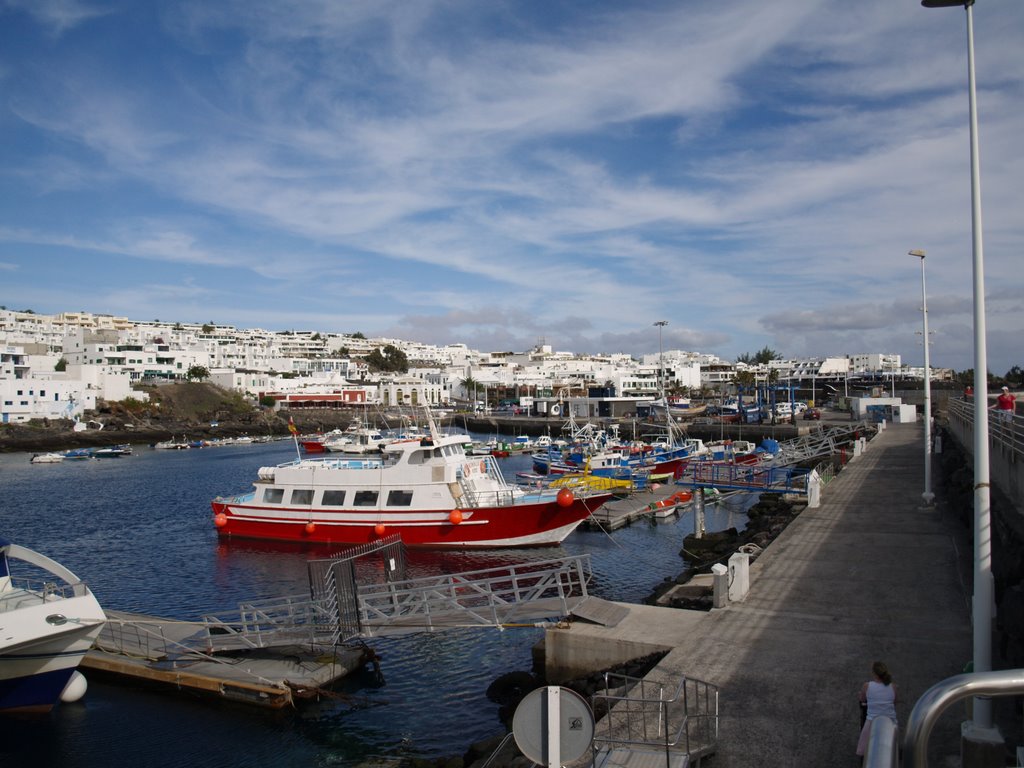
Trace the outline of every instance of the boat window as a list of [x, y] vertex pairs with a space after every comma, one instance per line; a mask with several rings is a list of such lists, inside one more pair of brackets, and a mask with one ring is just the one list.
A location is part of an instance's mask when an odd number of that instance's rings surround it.
[[392, 490], [388, 492], [387, 503], [388, 506], [411, 506], [413, 493], [410, 491]]
[[354, 499], [354, 506], [376, 506], [379, 494], [377, 491], [356, 491]]
[[277, 504], [283, 502], [284, 490], [280, 488], [268, 488], [264, 490], [263, 501], [266, 503], [272, 503]]
[[322, 503], [325, 506], [343, 506], [345, 499], [345, 491], [339, 490], [325, 490], [323, 494]]
[[294, 505], [311, 505], [313, 498], [313, 489], [294, 489], [291, 494], [291, 498], [290, 503]]

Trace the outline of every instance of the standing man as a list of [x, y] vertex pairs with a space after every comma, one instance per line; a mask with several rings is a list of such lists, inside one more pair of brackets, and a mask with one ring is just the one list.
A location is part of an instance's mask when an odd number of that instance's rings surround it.
[[1003, 386], [1002, 391], [993, 407], [997, 410], [1002, 420], [1007, 423], [1012, 422], [1015, 411], [1015, 395], [1010, 392], [1007, 386]]

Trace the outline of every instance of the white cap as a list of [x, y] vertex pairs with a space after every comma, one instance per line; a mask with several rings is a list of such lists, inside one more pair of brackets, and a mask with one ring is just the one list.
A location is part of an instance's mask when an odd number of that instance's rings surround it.
[[1008, 391], [1008, 387], [1003, 385], [1002, 390], [1007, 391]]

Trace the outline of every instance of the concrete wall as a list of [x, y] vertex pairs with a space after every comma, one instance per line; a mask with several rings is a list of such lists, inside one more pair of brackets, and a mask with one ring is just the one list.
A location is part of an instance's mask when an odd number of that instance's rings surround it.
[[[1024, 434], [1019, 433], [1024, 427], [1019, 416], [1015, 423], [1007, 424], [998, 421], [994, 415], [990, 415], [989, 431], [990, 435], [989, 450], [990, 481], [1003, 493], [1019, 512], [1024, 510]], [[966, 454], [973, 454], [973, 445], [974, 435], [972, 418], [965, 418], [955, 410], [950, 413], [948, 428]]]

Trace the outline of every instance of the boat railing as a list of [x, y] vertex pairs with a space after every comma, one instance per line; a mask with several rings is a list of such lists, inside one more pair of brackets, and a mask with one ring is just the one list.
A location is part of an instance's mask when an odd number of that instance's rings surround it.
[[694, 678], [685, 676], [678, 680], [660, 680], [650, 675], [640, 678], [610, 672], [605, 674], [605, 690], [592, 696], [594, 711], [601, 716], [595, 727], [594, 748], [608, 750], [618, 746], [635, 747], [648, 752], [653, 748], [665, 752], [665, 766], [672, 765], [672, 758], [684, 754], [692, 761], [713, 753], [717, 749], [719, 730], [719, 689], [716, 685]]
[[512, 564], [484, 570], [417, 578], [385, 584], [359, 586], [357, 596], [363, 633], [371, 635], [387, 630], [420, 631], [459, 626], [506, 626], [511, 623], [529, 622], [538, 617], [565, 616], [586, 597], [591, 574], [589, 554], [567, 558]]
[[31, 605], [83, 596], [89, 592], [85, 582], [63, 583], [46, 580], [19, 576], [10, 578], [11, 591], [0, 593], [0, 612], [26, 607]]

